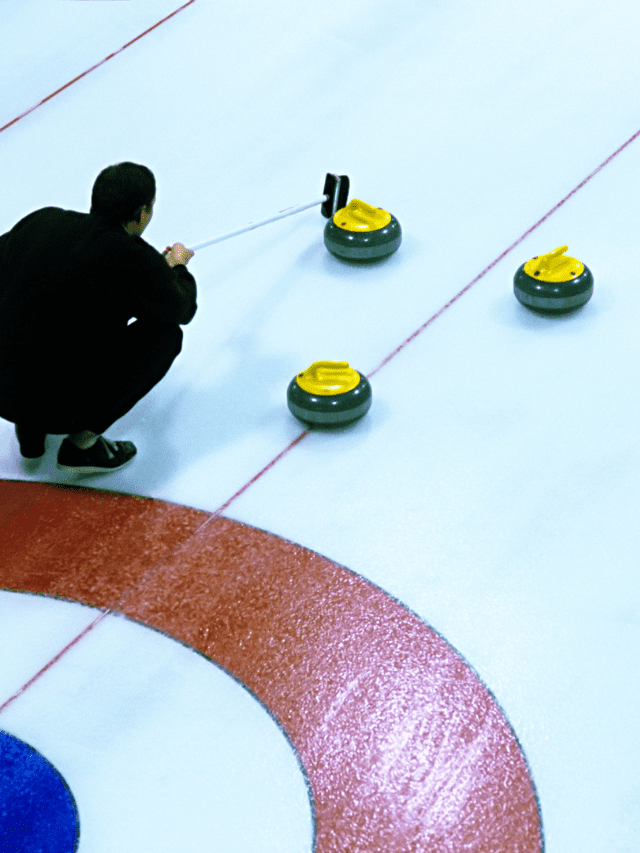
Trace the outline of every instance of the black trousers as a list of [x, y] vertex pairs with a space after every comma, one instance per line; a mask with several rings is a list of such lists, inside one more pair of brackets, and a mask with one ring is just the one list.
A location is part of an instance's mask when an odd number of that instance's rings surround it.
[[167, 373], [182, 347], [183, 334], [181, 326], [147, 318], [137, 320], [119, 332], [111, 349], [100, 358], [82, 361], [82, 353], [78, 353], [73, 366], [56, 370], [55, 375], [33, 380], [18, 370], [0, 371], [0, 416], [29, 430], [52, 434], [68, 434], [85, 430], [101, 434], [133, 408]]

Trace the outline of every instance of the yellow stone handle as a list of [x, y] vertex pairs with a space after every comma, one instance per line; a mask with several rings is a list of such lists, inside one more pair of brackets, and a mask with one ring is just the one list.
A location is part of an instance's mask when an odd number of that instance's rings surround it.
[[297, 376], [298, 385], [304, 390], [314, 394], [327, 395], [345, 393], [356, 387], [360, 380], [359, 372], [349, 367], [349, 362], [317, 361]]
[[379, 230], [387, 226], [391, 220], [391, 214], [381, 208], [376, 208], [358, 199], [353, 199], [346, 207], [337, 211], [333, 218], [333, 223], [344, 230], [359, 232], [366, 232], [374, 230]]
[[533, 258], [525, 266], [525, 272], [530, 276], [538, 278], [544, 281], [555, 282], [569, 281], [584, 272], [584, 264], [577, 260], [564, 254], [569, 247], [564, 245], [547, 254]]
[[540, 266], [551, 271], [556, 270], [574, 260], [563, 256], [568, 249], [568, 245], [558, 247], [558, 248], [540, 258]]

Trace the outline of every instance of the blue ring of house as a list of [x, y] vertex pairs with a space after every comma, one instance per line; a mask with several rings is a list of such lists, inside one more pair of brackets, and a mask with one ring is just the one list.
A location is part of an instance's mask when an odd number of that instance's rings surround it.
[[0, 731], [0, 849], [5, 853], [73, 853], [77, 850], [79, 839], [79, 825], [78, 812], [74, 798], [65, 780], [51, 763], [32, 747], [7, 732]]

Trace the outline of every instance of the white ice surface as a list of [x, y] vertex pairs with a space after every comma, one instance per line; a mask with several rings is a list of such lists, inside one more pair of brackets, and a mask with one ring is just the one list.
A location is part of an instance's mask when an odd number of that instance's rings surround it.
[[21, 595], [19, 599], [13, 594], [0, 591], [0, 648], [2, 652], [0, 670], [0, 706], [19, 692], [28, 681], [51, 661], [53, 655], [66, 647], [96, 620], [98, 613], [87, 608], [37, 595]]
[[[307, 853], [312, 847], [312, 821], [306, 783], [291, 745], [268, 712], [248, 691], [210, 661], [168, 637], [123, 618], [108, 616], [65, 656], [65, 662], [52, 667], [0, 715], [0, 728], [34, 747], [53, 764], [69, 785], [77, 804], [80, 823], [80, 853], [136, 853], [142, 849], [162, 853], [213, 850], [223, 853], [247, 853], [258, 850], [274, 853]], [[2, 665], [31, 648], [33, 632], [49, 631], [52, 640], [73, 611], [93, 620], [98, 613], [82, 605], [5, 592], [0, 593], [1, 610], [22, 614], [21, 625], [12, 632], [2, 630]]]
[[[323, 249], [321, 215], [312, 210], [198, 253], [189, 264], [199, 284], [199, 313], [185, 332], [184, 352], [166, 379], [108, 434], [138, 443], [138, 461], [120, 474], [86, 480], [83, 484], [159, 497], [215, 511], [302, 431], [286, 409], [285, 392], [292, 375], [318, 359], [345, 359], [367, 374], [527, 231], [640, 129], [637, 110], [640, 69], [640, 16], [632, 0], [606, 4], [560, 0], [522, 3], [406, 0], [391, 6], [381, 0], [212, 4], [198, 2], [2, 134], [0, 232], [28, 212], [47, 203], [86, 211], [92, 182], [102, 166], [125, 159], [147, 163], [158, 179], [158, 203], [145, 238], [160, 249], [173, 242], [195, 243], [288, 206], [317, 198], [327, 171], [350, 174], [353, 196], [391, 210], [403, 225], [403, 246], [392, 258], [367, 268], [340, 263]], [[418, 612], [464, 654], [495, 693], [523, 744], [538, 789], [549, 853], [635, 853], [640, 835], [640, 737], [636, 726], [640, 625], [637, 440], [640, 296], [636, 282], [640, 140], [631, 144], [373, 378], [374, 404], [366, 418], [350, 430], [309, 435], [230, 507], [227, 514], [301, 543], [363, 574]], [[25, 15], [12, 2], [16, 55], [33, 56], [34, 78], [46, 79], [31, 46], [54, 26], [59, 37], [50, 48], [51, 90], [77, 74], [87, 39], [59, 25], [69, 7], [100, 7], [102, 38], [110, 24], [113, 34], [86, 56], [87, 67], [132, 37], [135, 3], [38, 3], [42, 15]], [[521, 308], [512, 295], [512, 275], [523, 261], [564, 244], [594, 271], [596, 294], [582, 311], [567, 318], [541, 319]], [[27, 466], [18, 458], [10, 424], [0, 423], [0, 476], [63, 482], [55, 467], [56, 439], [41, 464]], [[36, 93], [24, 64], [6, 63], [16, 115], [33, 104]]]
[[116, 52], [182, 5], [173, 0], [137, 0], [133, 3], [66, 0], [31, 0], [27, 3], [17, 0], [3, 0], [0, 10], [4, 40], [3, 49], [0, 53], [0, 78], [3, 82], [0, 106], [0, 128], [12, 121], [88, 70]]

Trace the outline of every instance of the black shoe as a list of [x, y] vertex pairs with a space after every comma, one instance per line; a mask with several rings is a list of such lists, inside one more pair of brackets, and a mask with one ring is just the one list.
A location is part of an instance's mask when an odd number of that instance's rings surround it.
[[58, 454], [57, 467], [61, 470], [80, 474], [107, 473], [121, 469], [133, 460], [137, 452], [135, 445], [128, 441], [112, 441], [100, 436], [92, 447], [85, 449], [78, 448], [67, 437], [62, 443]]
[[32, 459], [41, 457], [45, 452], [45, 445], [46, 433], [39, 429], [16, 424], [15, 431], [20, 447], [20, 452], [23, 457]]

